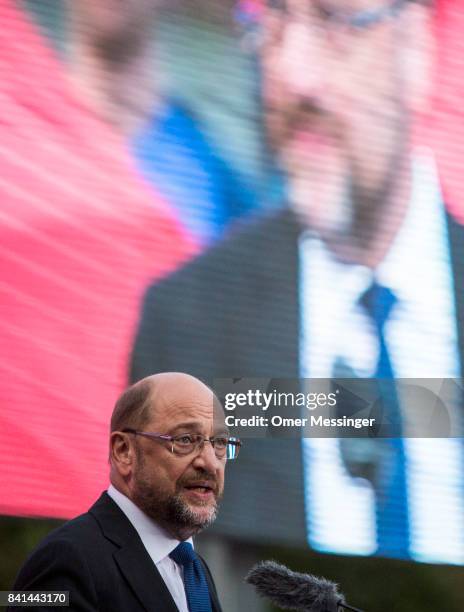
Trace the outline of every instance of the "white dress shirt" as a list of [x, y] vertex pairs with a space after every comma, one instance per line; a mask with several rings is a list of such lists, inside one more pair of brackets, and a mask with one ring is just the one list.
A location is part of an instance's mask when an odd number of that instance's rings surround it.
[[[183, 580], [183, 569], [168, 556], [177, 546], [180, 542], [169, 535], [130, 500], [111, 484], [107, 492], [133, 525], [140, 537], [142, 542], [170, 592], [180, 612], [189, 612]], [[193, 545], [191, 538], [186, 541]]]
[[[411, 203], [404, 221], [386, 257], [374, 272], [377, 282], [391, 290], [397, 299], [384, 329], [385, 336], [395, 376], [399, 378], [455, 378], [460, 376], [460, 360], [458, 351], [455, 306], [446, 219], [435, 168], [430, 155], [424, 155], [414, 161]], [[379, 354], [378, 341], [367, 314], [359, 304], [360, 298], [372, 282], [374, 273], [369, 268], [338, 262], [319, 238], [308, 232], [300, 240], [300, 301], [301, 305], [300, 346], [301, 377], [306, 378], [331, 378], [335, 359], [340, 356], [357, 377], [370, 377], [374, 374]], [[464, 562], [464, 496], [462, 482], [464, 459], [461, 439], [438, 439], [406, 438], [407, 476], [411, 531], [411, 554], [418, 560], [433, 562]], [[352, 479], [344, 468], [337, 439], [306, 439], [303, 444], [308, 528], [310, 544], [318, 549], [353, 554], [372, 554], [376, 548], [375, 499], [372, 487], [365, 479]]]

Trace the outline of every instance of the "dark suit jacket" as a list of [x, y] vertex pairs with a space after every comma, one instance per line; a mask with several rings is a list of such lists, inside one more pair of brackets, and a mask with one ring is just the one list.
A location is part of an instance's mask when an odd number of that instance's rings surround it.
[[[135, 529], [117, 504], [104, 492], [88, 512], [70, 521], [48, 535], [33, 552], [22, 568], [15, 582], [13, 590], [61, 590], [70, 592], [70, 610], [74, 612], [179, 612], [170, 593]], [[222, 612], [210, 571], [203, 562], [213, 604], [213, 612]], [[31, 609], [14, 607], [10, 612]], [[33, 610], [51, 610], [56, 608], [39, 607]]]
[[[131, 375], [133, 381], [155, 372], [177, 370], [188, 372], [211, 383], [215, 377], [250, 377], [299, 378], [299, 272], [298, 239], [301, 229], [291, 211], [285, 210], [249, 224], [160, 283], [150, 287], [146, 294], [133, 353]], [[236, 465], [230, 464], [227, 469], [224, 506], [214, 527], [227, 535], [237, 535], [237, 525], [241, 533], [253, 540], [302, 543], [306, 537], [302, 480], [301, 447], [296, 441], [281, 439], [278, 444], [270, 444], [268, 440], [246, 440]], [[460, 352], [464, 356], [463, 330], [464, 298], [464, 229], [449, 217], [448, 227], [455, 293]], [[251, 524], [250, 516], [260, 516], [259, 525]]]

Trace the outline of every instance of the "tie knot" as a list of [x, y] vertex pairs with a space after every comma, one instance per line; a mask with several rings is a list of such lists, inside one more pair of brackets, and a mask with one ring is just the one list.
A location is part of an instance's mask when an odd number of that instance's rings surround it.
[[360, 299], [360, 303], [365, 309], [378, 329], [382, 329], [390, 314], [392, 308], [398, 299], [390, 289], [379, 284], [374, 281], [371, 285], [361, 297]]
[[194, 550], [191, 544], [187, 542], [181, 542], [169, 555], [174, 561], [180, 565], [184, 566], [192, 562], [197, 558]]

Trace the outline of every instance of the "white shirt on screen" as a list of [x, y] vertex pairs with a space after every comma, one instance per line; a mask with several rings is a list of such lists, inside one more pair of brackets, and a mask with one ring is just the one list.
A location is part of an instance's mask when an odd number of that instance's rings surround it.
[[[430, 154], [414, 160], [411, 203], [402, 226], [386, 257], [375, 271], [375, 280], [395, 293], [397, 300], [385, 325], [384, 333], [396, 378], [459, 378], [460, 370], [452, 273], [445, 213], [435, 167]], [[357, 377], [372, 377], [378, 360], [379, 345], [368, 316], [358, 302], [373, 280], [373, 271], [365, 267], [344, 264], [336, 260], [319, 238], [307, 231], [300, 240], [300, 300], [301, 306], [300, 343], [301, 377], [306, 378], [332, 378], [335, 359], [341, 357]], [[459, 438], [405, 438], [407, 481], [411, 531], [411, 554], [414, 559], [431, 562], [464, 562], [464, 496], [462, 484], [464, 457], [462, 442]], [[308, 439], [303, 444], [308, 530], [311, 545], [319, 549], [352, 554], [373, 554], [376, 548], [375, 495], [367, 480], [351, 478], [344, 467], [337, 439]]]
[[[183, 569], [168, 556], [175, 549], [180, 542], [169, 535], [129, 499], [111, 484], [108, 489], [108, 494], [126, 516], [139, 534], [143, 544], [164, 581], [180, 612], [189, 612], [183, 580]], [[186, 541], [193, 545], [192, 537]]]

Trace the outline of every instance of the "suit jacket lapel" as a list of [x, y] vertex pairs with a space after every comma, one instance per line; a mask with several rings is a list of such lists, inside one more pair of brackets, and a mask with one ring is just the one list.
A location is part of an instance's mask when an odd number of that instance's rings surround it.
[[213, 612], [222, 612], [222, 611], [217, 594], [215, 586], [213, 583], [210, 571], [202, 557], [199, 557], [203, 568], [206, 580], [208, 585], [212, 606]]
[[[298, 378], [298, 341], [299, 331], [298, 280], [298, 237], [300, 229], [294, 215], [286, 210], [250, 227], [234, 245], [233, 265], [241, 269], [229, 300], [231, 311], [228, 318], [230, 328], [227, 334], [229, 341], [224, 353], [227, 361], [223, 369], [231, 376]], [[237, 295], [240, 308], [237, 312]]]
[[[251, 224], [230, 242], [232, 247], [217, 264], [216, 279], [223, 279], [224, 300], [229, 310], [224, 328], [223, 310], [219, 309], [221, 317], [216, 328], [223, 336], [218, 335], [219, 353], [218, 358], [222, 360], [219, 376], [271, 378], [283, 392], [281, 379], [299, 379], [299, 302], [298, 285], [299, 263], [298, 240], [301, 229], [295, 217], [288, 209]], [[228, 468], [223, 508], [211, 530], [234, 537], [237, 523], [247, 526], [250, 539], [256, 538], [254, 527], [249, 524], [249, 515], [256, 514], [262, 518], [264, 531], [268, 530], [275, 541], [291, 541], [299, 546], [306, 536], [302, 479], [302, 459], [301, 444], [289, 437], [274, 444], [268, 439], [246, 440], [237, 467]], [[285, 491], [270, 496], [267, 478], [272, 480], [276, 492]], [[276, 511], [273, 516], [269, 516], [268, 507], [270, 498]], [[272, 435], [284, 434], [284, 428], [274, 428]], [[283, 521], [274, 521], [275, 516], [286, 517]], [[235, 415], [240, 416], [240, 409], [236, 409]], [[294, 435], [299, 435], [298, 429], [294, 428]], [[221, 346], [222, 337], [226, 338]]]
[[179, 612], [165, 583], [145, 548], [137, 532], [125, 515], [105, 492], [89, 511], [96, 519], [100, 525], [104, 535], [118, 547], [113, 554], [116, 562], [143, 607], [149, 612], [160, 609], [164, 612]]
[[178, 609], [165, 583], [141, 542], [134, 538], [132, 542], [127, 542], [123, 547], [114, 553], [115, 560], [124, 576], [131, 585], [137, 597], [148, 612], [152, 612], [158, 610], [165, 612], [178, 612]]

